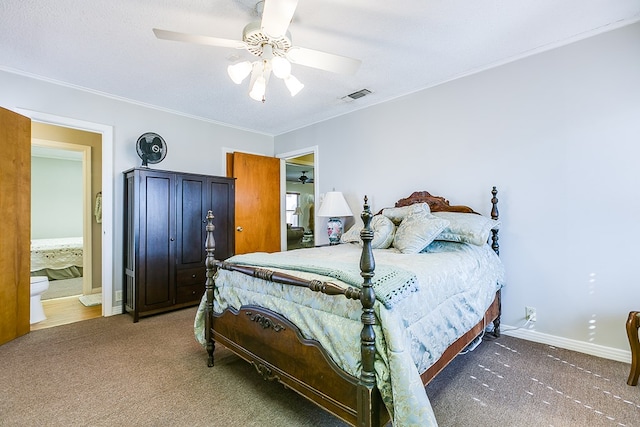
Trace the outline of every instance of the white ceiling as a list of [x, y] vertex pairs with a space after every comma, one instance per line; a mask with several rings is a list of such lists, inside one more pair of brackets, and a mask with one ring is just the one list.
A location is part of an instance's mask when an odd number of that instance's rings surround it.
[[[639, 21], [640, 17], [640, 0], [310, 0], [300, 0], [289, 29], [294, 45], [361, 59], [363, 64], [354, 76], [339, 75], [294, 64], [292, 72], [306, 87], [292, 99], [281, 80], [272, 77], [269, 83], [264, 104], [248, 98], [248, 81], [236, 86], [227, 76], [226, 67], [239, 59], [253, 59], [245, 50], [188, 44], [157, 39], [152, 32], [154, 28], [240, 40], [245, 23], [258, 20], [255, 0], [1, 0], [0, 5], [0, 69], [42, 78], [239, 128], [271, 135], [277, 135], [492, 67]], [[341, 98], [362, 88], [372, 91], [371, 95], [347, 102]]]

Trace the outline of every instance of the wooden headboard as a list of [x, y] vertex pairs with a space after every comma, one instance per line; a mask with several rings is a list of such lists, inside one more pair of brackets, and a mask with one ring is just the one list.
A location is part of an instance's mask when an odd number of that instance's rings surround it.
[[418, 191], [411, 194], [409, 197], [401, 199], [395, 203], [395, 207], [400, 207], [407, 206], [418, 203], [428, 203], [429, 207], [432, 212], [445, 211], [471, 213], [478, 213], [468, 206], [458, 205], [451, 206], [448, 200], [440, 196], [434, 196], [426, 191]]

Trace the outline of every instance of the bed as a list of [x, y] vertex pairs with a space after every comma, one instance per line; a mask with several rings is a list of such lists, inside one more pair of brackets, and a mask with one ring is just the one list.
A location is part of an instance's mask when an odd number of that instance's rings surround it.
[[[296, 250], [283, 253], [237, 255], [224, 262], [215, 260], [212, 213], [207, 218], [206, 291], [193, 324], [196, 337], [208, 350], [208, 366], [213, 366], [215, 345], [220, 343], [253, 365], [264, 379], [278, 381], [351, 425], [358, 426], [382, 426], [391, 420], [395, 426], [418, 426], [437, 425], [424, 387], [462, 350], [476, 344], [488, 328], [498, 337], [500, 324], [500, 290], [504, 281], [504, 270], [499, 260], [497, 190], [493, 187], [491, 218], [485, 218], [466, 206], [451, 206], [447, 200], [424, 191], [417, 192], [373, 216], [366, 198], [361, 222], [346, 232], [340, 245]], [[482, 223], [482, 231], [461, 229], [472, 223]], [[390, 240], [384, 227], [393, 229], [392, 247], [384, 248]]]
[[82, 276], [83, 260], [83, 237], [68, 237], [64, 238], [36, 239], [31, 240], [31, 276], [47, 276], [51, 280], [66, 279]]

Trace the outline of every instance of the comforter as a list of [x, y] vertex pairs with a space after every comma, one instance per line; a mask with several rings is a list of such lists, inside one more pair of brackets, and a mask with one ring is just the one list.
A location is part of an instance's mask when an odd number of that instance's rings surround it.
[[[504, 269], [498, 257], [488, 245], [478, 246], [461, 243], [435, 241], [419, 254], [403, 254], [394, 248], [374, 250], [376, 273], [395, 267], [412, 273], [415, 277], [415, 286], [390, 306], [381, 303], [374, 306], [377, 318], [375, 371], [377, 384], [395, 426], [433, 426], [437, 424], [420, 377], [442, 354], [448, 346], [481, 320], [504, 281]], [[230, 307], [238, 309], [243, 305], [258, 305], [283, 315], [296, 324], [306, 338], [318, 341], [338, 366], [357, 378], [360, 374], [361, 302], [316, 293], [304, 288], [271, 283], [235, 272], [219, 270], [215, 279], [214, 310], [218, 314]], [[307, 262], [311, 265], [342, 264], [359, 265], [361, 247], [356, 243], [267, 254], [234, 256], [226, 261], [251, 264], [253, 259], [258, 266], [266, 266], [265, 258], [273, 260], [273, 270], [285, 271], [303, 278], [329, 281], [346, 287], [355, 285], [310, 271], [291, 271], [276, 267]], [[204, 345], [204, 310], [206, 299], [202, 299], [194, 324], [196, 339]]]

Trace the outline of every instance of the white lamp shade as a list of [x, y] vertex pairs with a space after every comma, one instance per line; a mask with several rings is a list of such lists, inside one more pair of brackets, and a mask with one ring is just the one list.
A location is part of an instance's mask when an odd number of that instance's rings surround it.
[[245, 61], [232, 65], [228, 66], [228, 74], [234, 83], [239, 84], [251, 73], [252, 69], [252, 65], [249, 61]]
[[352, 212], [349, 207], [342, 193], [335, 191], [326, 193], [317, 215], [321, 217], [349, 217], [353, 216]]
[[252, 65], [252, 72], [249, 96], [256, 101], [264, 101], [266, 89], [271, 71], [271, 66], [269, 61], [255, 61]]
[[290, 75], [284, 79], [286, 87], [288, 88], [290, 92], [292, 97], [296, 95], [298, 93], [304, 88], [304, 84], [303, 84], [295, 77], [291, 75]]
[[274, 75], [279, 78], [284, 79], [290, 75], [291, 71], [291, 66], [290, 62], [286, 59], [282, 57], [274, 57], [271, 61]]
[[266, 88], [266, 81], [263, 76], [259, 76], [255, 81], [253, 85], [249, 94], [251, 98], [257, 101], [263, 101], [265, 96]]

